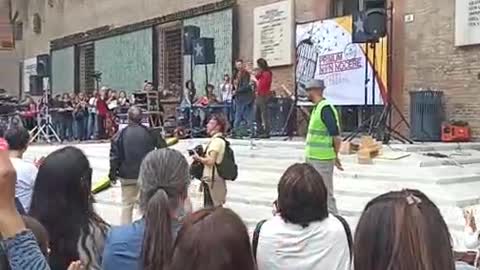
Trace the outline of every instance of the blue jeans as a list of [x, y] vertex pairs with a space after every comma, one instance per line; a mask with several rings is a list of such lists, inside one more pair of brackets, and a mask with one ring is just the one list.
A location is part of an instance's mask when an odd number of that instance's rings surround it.
[[241, 127], [242, 123], [246, 123], [247, 128], [251, 129], [253, 124], [253, 116], [254, 110], [253, 103], [254, 102], [245, 104], [240, 102], [236, 102], [235, 107], [235, 115], [234, 128], [237, 129]]
[[72, 140], [74, 134], [73, 133], [73, 117], [64, 116], [62, 126], [62, 130], [63, 140]]
[[96, 138], [93, 136], [95, 136], [97, 128], [96, 113], [89, 113], [88, 115], [86, 133], [87, 131], [87, 140]]
[[76, 119], [74, 121], [74, 127], [73, 125], [74, 131], [74, 135], [75, 139], [80, 140], [85, 140], [85, 123], [86, 117], [78, 119]]
[[234, 114], [233, 105], [232, 101], [224, 101], [224, 113], [226, 117], [230, 123], [230, 124], [233, 123], [235, 115], [234, 117]]

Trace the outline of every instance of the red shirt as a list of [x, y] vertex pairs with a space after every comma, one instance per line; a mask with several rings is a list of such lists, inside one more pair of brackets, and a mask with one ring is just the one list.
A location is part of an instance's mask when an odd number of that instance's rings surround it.
[[108, 107], [106, 101], [98, 97], [96, 106], [97, 108], [97, 114], [101, 116], [106, 116], [108, 113]]
[[271, 94], [272, 75], [272, 71], [262, 71], [256, 75], [256, 79], [258, 80], [257, 87], [257, 95], [260, 96], [266, 96]]

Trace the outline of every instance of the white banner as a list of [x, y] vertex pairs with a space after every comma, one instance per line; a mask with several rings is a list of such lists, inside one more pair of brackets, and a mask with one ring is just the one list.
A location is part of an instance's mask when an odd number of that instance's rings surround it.
[[480, 0], [456, 0], [455, 15], [455, 46], [463, 46], [476, 44], [480, 44]]
[[264, 58], [272, 67], [292, 64], [293, 58], [292, 54], [293, 50], [294, 15], [294, 0], [287, 0], [267, 5], [258, 7], [254, 9], [254, 62], [259, 58]]
[[376, 43], [376, 73], [375, 92], [372, 96], [373, 72], [373, 49], [370, 50], [368, 61], [362, 44], [352, 44], [351, 25], [352, 21], [351, 17], [343, 17], [297, 25], [296, 31], [297, 59], [296, 71], [297, 97], [300, 104], [309, 102], [303, 85], [313, 78], [324, 80], [326, 85], [325, 96], [333, 105], [363, 105], [365, 101], [365, 87], [367, 88], [367, 103], [372, 105], [374, 96], [376, 105], [383, 104], [381, 92], [385, 91], [387, 54], [386, 53], [386, 42]]

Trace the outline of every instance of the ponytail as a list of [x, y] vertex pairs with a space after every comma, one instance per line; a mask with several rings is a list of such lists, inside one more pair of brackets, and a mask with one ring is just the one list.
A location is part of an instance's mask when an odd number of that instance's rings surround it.
[[146, 208], [144, 212], [145, 224], [145, 228], [142, 252], [142, 262], [144, 270], [162, 270], [166, 268], [170, 262], [172, 254], [173, 245], [172, 226], [172, 222], [170, 214], [170, 203], [166, 190], [159, 188], [149, 200]]

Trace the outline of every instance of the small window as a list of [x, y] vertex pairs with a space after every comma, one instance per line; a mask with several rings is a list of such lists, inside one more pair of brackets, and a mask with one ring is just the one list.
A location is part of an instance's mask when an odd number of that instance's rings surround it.
[[14, 30], [15, 40], [19, 40], [19, 41], [23, 40], [23, 22], [16, 22], [14, 28]]
[[37, 13], [35, 13], [33, 19], [33, 29], [34, 33], [39, 34], [42, 32], [42, 24], [40, 15]]

